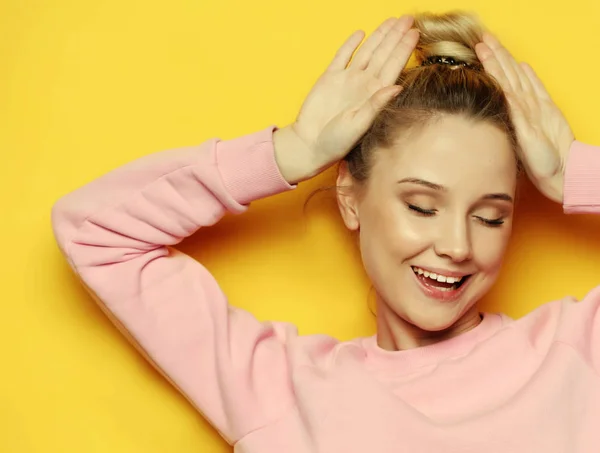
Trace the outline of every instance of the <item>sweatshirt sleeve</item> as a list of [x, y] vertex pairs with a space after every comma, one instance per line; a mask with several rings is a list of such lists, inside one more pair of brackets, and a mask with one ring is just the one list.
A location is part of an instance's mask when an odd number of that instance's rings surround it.
[[52, 221], [56, 240], [71, 266], [100, 306], [121, 331], [137, 348], [213, 425], [229, 443], [233, 443], [248, 433], [273, 421], [294, 404], [288, 366], [289, 344], [298, 336], [295, 327], [282, 323], [260, 323], [247, 312], [231, 307], [215, 280], [201, 264], [172, 247], [202, 227], [213, 225], [227, 212], [243, 213], [251, 201], [294, 188], [282, 178], [275, 161], [271, 128], [230, 141], [210, 140], [198, 146], [160, 152], [144, 157], [111, 172], [60, 199], [53, 208]]
[[566, 167], [565, 171], [563, 204], [564, 212], [569, 214], [586, 213], [600, 213], [600, 147], [591, 146], [575, 141], [572, 145]]
[[[584, 213], [593, 213], [600, 214], [600, 147], [591, 146], [575, 141], [572, 146], [565, 171], [564, 192], [564, 211], [571, 214]], [[563, 300], [561, 304], [558, 338], [576, 348], [600, 375], [600, 287], [597, 287], [585, 296], [581, 301], [577, 302], [570, 298]]]

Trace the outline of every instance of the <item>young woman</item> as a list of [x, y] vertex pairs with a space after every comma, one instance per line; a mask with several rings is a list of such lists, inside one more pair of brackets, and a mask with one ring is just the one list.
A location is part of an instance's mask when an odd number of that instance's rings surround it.
[[[600, 211], [600, 149], [576, 142], [568, 124], [530, 67], [516, 62], [506, 49], [465, 14], [389, 18], [360, 47], [362, 31], [351, 35], [309, 94], [294, 124], [279, 129], [272, 127], [231, 141], [212, 140], [197, 146], [150, 155], [112, 172], [59, 200], [52, 213], [57, 240], [73, 268], [110, 317], [166, 378], [241, 452], [264, 453], [353, 452], [600, 452], [600, 289], [594, 290], [580, 303], [570, 299], [548, 303], [519, 320], [478, 310], [477, 303], [496, 279], [510, 237], [518, 172], [522, 166], [540, 191], [572, 213]], [[337, 199], [345, 225], [358, 236], [364, 266], [377, 292], [377, 336], [342, 342], [326, 336], [299, 337], [293, 325], [259, 322], [248, 313], [230, 306], [217, 283], [202, 265], [172, 247], [201, 228], [215, 224], [226, 212], [243, 213], [251, 201], [288, 190], [340, 160]], [[414, 50], [419, 66], [404, 68]]]

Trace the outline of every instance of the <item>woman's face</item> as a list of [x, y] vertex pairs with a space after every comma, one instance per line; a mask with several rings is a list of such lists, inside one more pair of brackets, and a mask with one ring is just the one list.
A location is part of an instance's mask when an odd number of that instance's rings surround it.
[[[361, 193], [339, 200], [346, 226], [359, 231], [360, 247], [365, 269], [385, 306], [404, 321], [422, 330], [434, 332], [449, 328], [459, 321], [489, 289], [497, 278], [511, 233], [516, 182], [516, 161], [509, 141], [505, 134], [489, 123], [471, 121], [458, 116], [447, 116], [407, 136], [391, 150], [378, 150], [369, 180]], [[349, 183], [349, 175], [342, 169], [338, 183], [342, 185]]]

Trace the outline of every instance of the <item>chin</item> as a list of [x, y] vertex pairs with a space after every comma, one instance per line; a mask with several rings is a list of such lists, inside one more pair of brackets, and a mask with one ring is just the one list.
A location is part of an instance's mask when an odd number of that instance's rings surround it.
[[450, 328], [460, 320], [464, 314], [462, 310], [458, 309], [449, 310], [443, 308], [439, 310], [435, 310], [428, 309], [415, 312], [407, 313], [405, 320], [420, 330], [432, 332], [438, 332], [446, 330]]
[[[452, 289], [446, 288], [432, 287], [422, 275], [418, 275], [411, 269], [406, 276], [408, 281], [404, 281], [404, 291], [400, 293], [403, 300], [396, 306], [400, 309], [396, 313], [405, 313], [406, 317], [402, 316], [406, 321], [423, 330], [430, 331], [440, 331], [450, 328], [470, 313], [482, 295], [486, 293], [494, 279], [479, 272], [469, 274], [463, 278], [461, 284], [454, 284]], [[451, 285], [448, 283], [443, 284], [447, 287]], [[424, 285], [422, 280], [426, 280]]]
[[474, 309], [479, 298], [480, 291], [473, 291], [476, 289], [484, 289], [479, 287], [479, 278], [474, 278], [471, 287], [457, 298], [450, 301], [442, 301], [434, 298], [428, 297], [420, 291], [403, 292], [402, 300], [397, 300], [395, 306], [390, 307], [393, 311], [405, 321], [423, 331], [436, 332], [440, 332], [451, 328], [458, 323]]

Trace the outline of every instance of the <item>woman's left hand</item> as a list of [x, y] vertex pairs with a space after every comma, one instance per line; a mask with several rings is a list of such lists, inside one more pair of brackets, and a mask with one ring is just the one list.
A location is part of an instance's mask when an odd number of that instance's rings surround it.
[[563, 203], [563, 194], [564, 172], [570, 148], [574, 140], [574, 136], [567, 121], [531, 67], [525, 63], [518, 63], [494, 36], [486, 34], [483, 39], [476, 47], [476, 52], [486, 71], [492, 75], [500, 84], [508, 100], [520, 147], [520, 156], [529, 177], [538, 189], [547, 197], [559, 203]]

